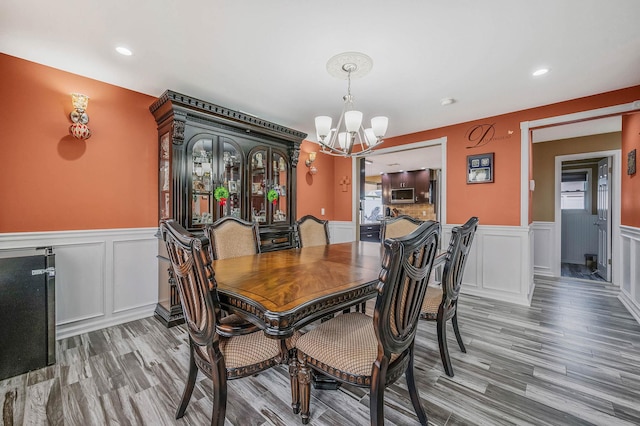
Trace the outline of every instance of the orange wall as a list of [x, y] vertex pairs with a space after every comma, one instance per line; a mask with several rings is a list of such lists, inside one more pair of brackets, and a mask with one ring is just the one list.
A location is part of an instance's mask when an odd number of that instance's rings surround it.
[[[351, 221], [351, 210], [352, 196], [351, 192], [353, 188], [351, 162], [350, 158], [336, 157], [319, 152], [319, 147], [316, 143], [305, 140], [301, 146], [297, 172], [297, 214], [298, 218], [308, 214], [327, 220], [344, 221]], [[308, 158], [309, 152], [317, 152], [316, 159], [313, 164], [318, 170], [317, 175], [311, 175], [305, 162]], [[340, 182], [344, 180], [345, 176], [348, 177], [348, 184], [343, 186]], [[321, 214], [321, 208], [325, 208], [325, 216]]]
[[[622, 171], [621, 188], [622, 194], [621, 217], [621, 224], [623, 225], [640, 228], [640, 112], [623, 116], [622, 135]], [[632, 175], [627, 175], [628, 153], [635, 149], [636, 151], [636, 173]]]
[[[155, 123], [148, 107], [156, 98], [6, 55], [0, 54], [1, 88], [6, 100], [0, 107], [0, 124], [4, 134], [0, 143], [0, 232], [11, 232], [148, 227], [157, 226], [157, 139]], [[478, 215], [484, 225], [520, 225], [520, 122], [620, 104], [640, 99], [640, 86], [629, 88], [532, 109], [387, 139], [385, 147], [447, 137], [447, 223], [463, 223], [470, 215]], [[351, 160], [318, 153], [315, 164], [319, 173], [312, 177], [304, 163], [308, 152], [318, 148], [313, 142], [304, 141], [298, 169], [297, 217], [309, 214], [331, 220], [352, 220], [351, 191], [355, 182], [349, 182], [348, 190], [343, 192], [340, 183], [345, 176], [351, 181]], [[78, 141], [68, 135], [71, 92], [81, 92], [91, 97], [88, 109], [93, 136], [88, 141]], [[466, 155], [495, 152], [495, 183], [466, 185]], [[639, 226], [640, 206], [630, 195], [638, 192], [638, 177], [623, 177], [623, 224]], [[468, 131], [475, 126], [493, 124], [494, 134], [477, 147], [469, 140]], [[624, 158], [632, 146], [638, 147], [637, 131], [631, 131], [623, 143]]]
[[[472, 215], [478, 216], [482, 225], [520, 225], [520, 196], [521, 146], [520, 123], [550, 117], [626, 103], [640, 99], [640, 86], [628, 88], [540, 107], [482, 119], [450, 126], [387, 139], [384, 146], [387, 147], [434, 139], [447, 136], [447, 224], [462, 224]], [[466, 184], [466, 155], [495, 152], [495, 182], [484, 184]], [[475, 146], [482, 132], [477, 131], [469, 136], [469, 131], [477, 126], [492, 124], [494, 129], [493, 137], [484, 139], [482, 146]], [[636, 215], [640, 214], [640, 210], [634, 210]]]
[[[0, 53], [1, 91], [5, 100], [0, 105], [0, 126], [2, 133], [0, 144], [0, 232], [19, 232], [88, 229], [101, 229], [157, 226], [157, 139], [155, 122], [148, 108], [155, 98], [149, 96], [9, 56]], [[81, 92], [91, 97], [87, 109], [92, 137], [86, 141], [77, 140], [69, 135], [71, 104], [70, 92]]]

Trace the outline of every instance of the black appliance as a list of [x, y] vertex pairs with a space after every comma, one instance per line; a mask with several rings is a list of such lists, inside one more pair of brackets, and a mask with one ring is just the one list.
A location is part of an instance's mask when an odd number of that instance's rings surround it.
[[0, 380], [18, 375], [56, 363], [55, 361], [55, 256], [51, 247], [34, 249], [0, 250]]

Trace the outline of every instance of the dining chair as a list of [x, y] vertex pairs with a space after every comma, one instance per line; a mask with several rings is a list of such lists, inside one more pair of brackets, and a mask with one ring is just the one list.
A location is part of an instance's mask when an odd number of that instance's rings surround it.
[[208, 237], [190, 234], [174, 220], [162, 221], [160, 226], [162, 238], [165, 242], [176, 280], [189, 338], [190, 357], [188, 377], [180, 403], [176, 413], [176, 419], [182, 418], [189, 403], [199, 370], [213, 382], [213, 406], [211, 424], [223, 426], [225, 419], [227, 395], [227, 381], [252, 375], [288, 360], [289, 349], [293, 349], [297, 335], [287, 341], [269, 338], [261, 331], [236, 334], [232, 328], [227, 327], [226, 318], [221, 315], [214, 270], [212, 269]]
[[212, 255], [215, 260], [241, 256], [252, 255], [260, 253], [260, 242], [257, 222], [250, 222], [230, 216], [226, 216], [209, 225], [205, 226], [204, 230], [205, 234], [211, 243]]
[[471, 217], [464, 225], [453, 228], [451, 237], [447, 252], [441, 255], [445, 257], [442, 275], [441, 286], [436, 287], [432, 286], [428, 287], [423, 303], [420, 318], [426, 320], [437, 322], [437, 335], [441, 359], [445, 371], [448, 376], [453, 378], [454, 374], [448, 351], [446, 333], [446, 322], [450, 319], [460, 349], [463, 353], [467, 353], [459, 331], [457, 319], [457, 304], [466, 263], [472, 242], [479, 222], [477, 217]]
[[440, 235], [440, 223], [427, 220], [408, 236], [385, 240], [374, 313], [373, 317], [357, 312], [341, 314], [319, 325], [300, 337], [296, 342], [302, 423], [307, 424], [310, 419], [310, 386], [312, 370], [331, 377], [340, 382], [370, 389], [370, 419], [372, 425], [384, 425], [384, 387], [394, 383], [404, 372], [411, 401], [421, 424], [427, 426], [427, 416], [421, 405], [414, 377], [414, 343], [420, 309], [436, 254]]
[[296, 228], [298, 240], [298, 247], [307, 247], [325, 245], [330, 244], [328, 225], [328, 220], [321, 220], [312, 215], [304, 216], [296, 222]]
[[396, 238], [407, 235], [414, 231], [417, 227], [425, 221], [417, 219], [407, 215], [401, 215], [396, 217], [383, 220], [381, 223], [381, 229], [380, 233], [381, 237], [381, 241], [384, 245], [384, 241], [389, 238]]

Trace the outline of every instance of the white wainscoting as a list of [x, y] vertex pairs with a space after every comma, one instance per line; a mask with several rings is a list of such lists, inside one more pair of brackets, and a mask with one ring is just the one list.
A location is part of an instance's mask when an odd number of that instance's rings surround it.
[[555, 222], [534, 222], [530, 225], [533, 232], [534, 247], [533, 248], [533, 266], [534, 274], [545, 276], [559, 276], [559, 271], [554, 270], [557, 257], [555, 253], [555, 235], [556, 229]]
[[[533, 234], [528, 227], [486, 226], [479, 225], [475, 236], [465, 270], [461, 292], [487, 298], [505, 301], [522, 305], [530, 305], [534, 286], [532, 270], [532, 259], [531, 250]], [[443, 248], [446, 248], [450, 239], [452, 226], [443, 226]]]
[[[465, 270], [461, 292], [468, 294], [525, 305], [529, 305], [534, 287], [532, 262], [533, 232], [529, 228], [500, 226], [485, 226], [479, 225], [470, 253]], [[356, 234], [355, 222], [329, 222], [331, 243], [354, 241]], [[442, 242], [443, 250], [448, 247], [453, 225], [444, 225], [442, 231], [443, 235]]]
[[332, 244], [355, 241], [356, 239], [356, 227], [355, 222], [347, 221], [329, 221], [329, 233], [331, 245]]
[[640, 323], [640, 229], [626, 226], [620, 226], [621, 242], [621, 292], [619, 298], [636, 320]]
[[45, 232], [0, 234], [0, 249], [14, 249], [51, 246], [56, 257], [56, 335], [59, 339], [153, 315], [158, 299], [157, 240], [155, 236], [157, 228]]

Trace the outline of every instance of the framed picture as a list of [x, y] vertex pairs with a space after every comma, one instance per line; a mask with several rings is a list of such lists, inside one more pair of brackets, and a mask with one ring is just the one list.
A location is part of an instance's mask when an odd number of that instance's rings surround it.
[[636, 173], [636, 149], [632, 149], [628, 154], [627, 169], [627, 173], [628, 175], [632, 175]]
[[237, 193], [237, 182], [235, 181], [231, 181], [231, 179], [228, 183], [229, 188], [228, 189], [230, 193]]
[[260, 183], [252, 183], [252, 193], [255, 194], [262, 195], [262, 188]]
[[494, 182], [494, 153], [487, 153], [485, 154], [473, 155], [467, 156], [467, 183], [489, 183]]

